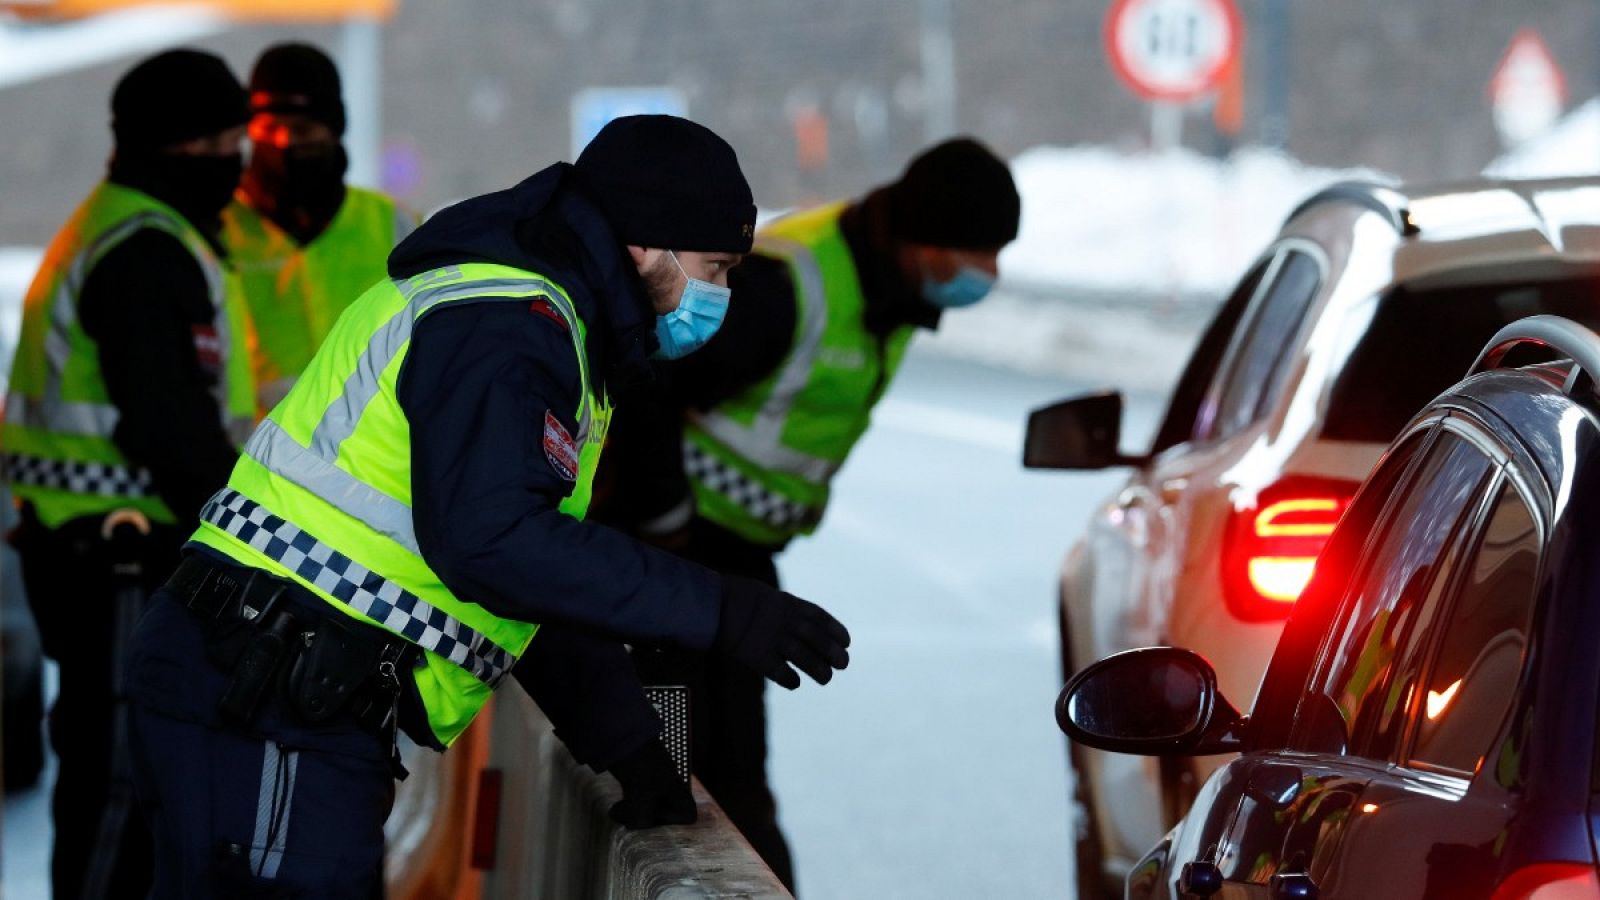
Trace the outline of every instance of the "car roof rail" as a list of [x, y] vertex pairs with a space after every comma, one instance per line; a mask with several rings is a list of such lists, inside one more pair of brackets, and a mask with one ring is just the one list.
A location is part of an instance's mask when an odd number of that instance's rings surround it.
[[1598, 394], [1596, 377], [1600, 375], [1600, 334], [1572, 320], [1554, 315], [1537, 315], [1515, 321], [1501, 328], [1485, 347], [1469, 371], [1468, 376], [1499, 368], [1506, 355], [1517, 346], [1533, 344], [1545, 347], [1561, 357], [1572, 360], [1573, 366], [1564, 388], [1569, 395], [1582, 388]]
[[1342, 181], [1326, 187], [1299, 204], [1284, 221], [1291, 221], [1312, 207], [1326, 203], [1339, 202], [1353, 204], [1383, 216], [1400, 236], [1410, 237], [1420, 233], [1420, 229], [1411, 218], [1406, 197], [1395, 189], [1375, 182], [1353, 181]]

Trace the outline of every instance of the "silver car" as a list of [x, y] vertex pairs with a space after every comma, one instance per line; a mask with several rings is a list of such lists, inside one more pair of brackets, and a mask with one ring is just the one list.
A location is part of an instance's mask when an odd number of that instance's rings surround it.
[[[1122, 650], [1161, 643], [1192, 648], [1214, 664], [1221, 693], [1245, 702], [1255, 694], [1286, 617], [1312, 573], [1318, 552], [1361, 481], [1408, 420], [1464, 371], [1487, 340], [1511, 320], [1552, 313], [1592, 326], [1600, 325], [1600, 178], [1542, 181], [1480, 181], [1422, 189], [1346, 183], [1318, 192], [1292, 213], [1276, 238], [1221, 305], [1178, 382], [1151, 449], [1129, 456], [1120, 448], [1121, 395], [1105, 392], [1037, 410], [1030, 419], [1025, 463], [1041, 469], [1131, 469], [1125, 483], [1095, 511], [1084, 536], [1067, 554], [1059, 583], [1063, 674]], [[1133, 757], [1073, 747], [1080, 898], [1119, 896], [1125, 870], [1179, 820], [1204, 777], [1227, 758]]]

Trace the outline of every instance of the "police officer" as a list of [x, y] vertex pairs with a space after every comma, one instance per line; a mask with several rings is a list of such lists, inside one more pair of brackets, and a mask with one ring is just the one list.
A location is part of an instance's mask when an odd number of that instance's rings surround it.
[[132, 805], [115, 686], [119, 661], [139, 612], [140, 586], [151, 590], [170, 572], [205, 500], [226, 480], [237, 456], [232, 438], [247, 435], [254, 408], [245, 340], [243, 303], [219, 245], [219, 215], [239, 182], [246, 117], [245, 92], [221, 59], [206, 53], [179, 49], [144, 60], [118, 81], [111, 103], [114, 150], [108, 173], [54, 239], [27, 294], [1, 437], [10, 488], [22, 503], [22, 522], [13, 539], [21, 556], [25, 584], [47, 654], [59, 663], [59, 692], [50, 716], [51, 740], [60, 761], [52, 801], [54, 819], [53, 882], [55, 897], [144, 896], [150, 883], [149, 836]]
[[344, 184], [348, 159], [341, 141], [346, 122], [337, 67], [321, 50], [303, 43], [283, 43], [269, 48], [260, 56], [249, 78], [251, 158], [234, 201], [224, 213], [224, 240], [244, 288], [254, 331], [253, 363], [260, 409], [266, 413], [285, 395], [347, 304], [384, 276], [387, 255], [416, 225], [415, 216], [379, 192]]
[[[138, 777], [157, 831], [157, 895], [239, 895], [268, 890], [304, 896], [367, 896], [381, 879], [382, 825], [392, 804], [395, 723], [420, 743], [441, 751], [460, 735], [507, 673], [556, 702], [547, 711], [580, 760], [616, 773], [625, 793], [613, 816], [633, 827], [693, 819], [694, 812], [618, 641], [667, 640], [724, 654], [789, 688], [800, 685], [796, 667], [820, 683], [848, 663], [846, 630], [821, 608], [753, 580], [721, 575], [583, 519], [615, 399], [650, 375], [651, 358], [689, 355], [715, 331], [728, 307], [727, 272], [751, 246], [755, 209], [732, 148], [707, 129], [676, 117], [641, 115], [607, 124], [573, 164], [556, 164], [509, 189], [464, 201], [433, 216], [390, 255], [389, 275], [347, 309], [290, 393], [253, 433], [226, 487], [208, 501], [186, 557], [141, 624], [130, 669]], [[643, 714], [624, 724], [606, 723], [611, 698]], [[579, 659], [569, 670], [550, 663], [551, 657]]]
[[[1021, 202], [1006, 165], [973, 139], [954, 139], [935, 146], [914, 159], [900, 178], [854, 202], [830, 204], [790, 215], [765, 226], [753, 253], [730, 277], [738, 302], [705, 351], [671, 365], [663, 392], [619, 417], [618, 454], [607, 463], [620, 497], [603, 515], [630, 524], [653, 540], [720, 571], [778, 585], [774, 556], [792, 539], [816, 529], [828, 501], [831, 479], [866, 429], [873, 409], [891, 382], [914, 330], [936, 328], [945, 309], [970, 305], [984, 298], [997, 275], [998, 254], [1017, 234]], [[717, 658], [676, 648], [639, 656], [647, 681], [691, 685], [695, 773], [787, 886], [793, 888], [792, 867], [766, 780], [763, 683]]]

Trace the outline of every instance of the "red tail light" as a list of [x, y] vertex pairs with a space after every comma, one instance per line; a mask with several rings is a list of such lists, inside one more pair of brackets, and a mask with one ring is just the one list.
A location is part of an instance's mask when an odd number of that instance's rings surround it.
[[1492, 900], [1600, 900], [1600, 880], [1593, 865], [1574, 863], [1537, 863], [1514, 871], [1499, 884], [1492, 896]]
[[1276, 483], [1253, 498], [1236, 499], [1227, 531], [1223, 562], [1224, 593], [1230, 610], [1240, 619], [1259, 621], [1286, 617], [1314, 574], [1316, 559], [1356, 490], [1353, 483], [1316, 479], [1294, 479]]

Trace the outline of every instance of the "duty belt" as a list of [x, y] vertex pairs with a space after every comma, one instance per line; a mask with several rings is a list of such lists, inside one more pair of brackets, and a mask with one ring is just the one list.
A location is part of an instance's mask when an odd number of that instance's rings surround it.
[[255, 549], [363, 617], [458, 666], [493, 688], [516, 664], [516, 656], [465, 623], [337, 551], [309, 531], [278, 516], [260, 504], [228, 487], [217, 492], [202, 509], [200, 518]]
[[291, 711], [309, 724], [321, 724], [346, 711], [363, 727], [392, 738], [401, 676], [418, 657], [411, 643], [334, 611], [297, 585], [260, 570], [219, 563], [200, 554], [190, 554], [180, 565], [166, 585], [206, 627], [208, 659], [233, 677], [219, 705], [219, 714], [236, 724], [249, 724], [268, 690], [283, 689]]

